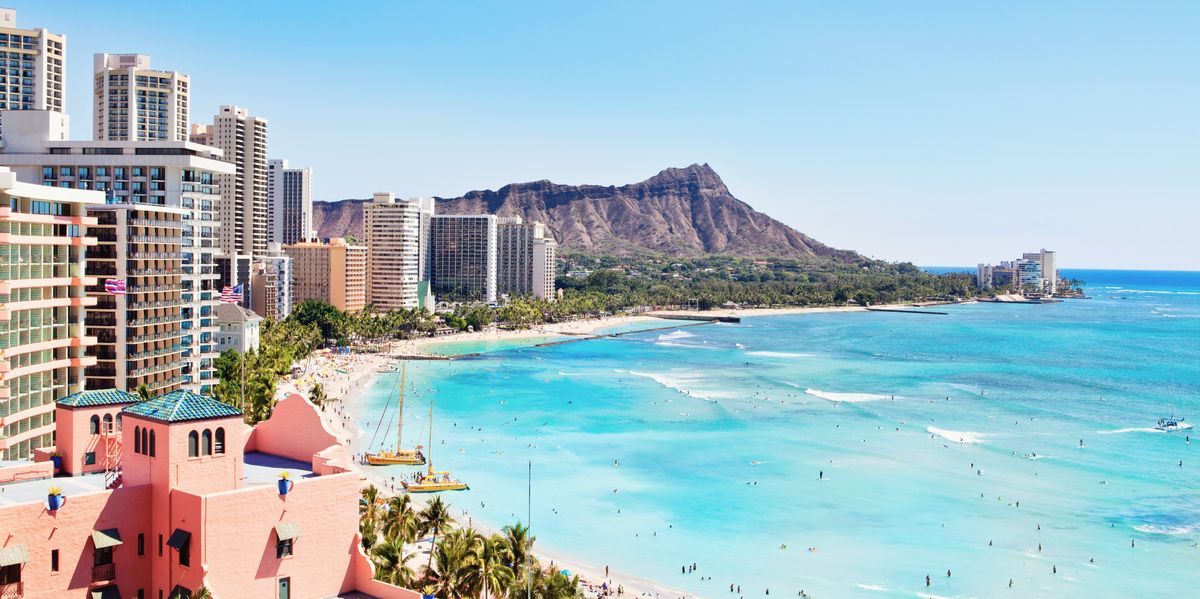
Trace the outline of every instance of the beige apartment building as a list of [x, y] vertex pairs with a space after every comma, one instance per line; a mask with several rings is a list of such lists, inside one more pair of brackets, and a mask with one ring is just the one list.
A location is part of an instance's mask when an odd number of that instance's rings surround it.
[[[184, 305], [184, 232], [189, 211], [182, 208], [125, 202], [90, 206], [87, 211], [98, 221], [88, 232], [97, 238], [98, 244], [86, 252], [87, 274], [97, 280], [88, 287], [88, 295], [96, 299], [95, 306], [87, 310], [85, 322], [88, 335], [99, 339], [94, 352], [98, 362], [86, 370], [87, 389], [117, 389], [133, 393], [143, 383], [156, 395], [175, 390], [187, 383], [188, 363], [184, 355], [189, 349], [181, 340], [192, 332], [185, 330], [181, 310]], [[124, 281], [125, 293], [114, 293], [105, 287], [108, 281]]]
[[140, 54], [116, 54], [96, 53], [94, 57], [94, 82], [93, 131], [95, 140], [122, 141], [188, 141], [189, 77], [178, 72], [151, 69], [151, 56]]
[[245, 108], [227, 105], [221, 107], [211, 126], [194, 126], [190, 141], [220, 149], [225, 160], [235, 165], [235, 173], [218, 176], [218, 186], [222, 190], [217, 219], [222, 223], [218, 235], [219, 246], [224, 254], [222, 259], [222, 284], [248, 283], [250, 258], [267, 250], [268, 234], [268, 188], [267, 119], [251, 116]]
[[[0, 110], [46, 110], [63, 113], [65, 105], [65, 56], [66, 36], [50, 33], [45, 29], [22, 29], [17, 27], [17, 13], [14, 9], [0, 8], [0, 60], [0, 79], [6, 83], [0, 87]], [[3, 130], [0, 121], [0, 138]]]
[[351, 312], [361, 310], [366, 304], [368, 247], [361, 245], [352, 245], [341, 238], [332, 238], [328, 243], [316, 242], [302, 242], [284, 246], [284, 250], [291, 259], [292, 285], [292, 300], [295, 305], [307, 299], [316, 299], [330, 304], [344, 311]]
[[368, 251], [367, 260], [367, 302], [382, 311], [404, 308], [417, 308], [423, 303], [420, 292], [421, 261], [420, 256], [421, 200], [398, 200], [392, 193], [374, 193], [373, 201], [363, 205], [363, 232]]
[[101, 192], [66, 189], [17, 182], [16, 174], [6, 168], [0, 168], [0, 363], [0, 460], [29, 459], [34, 449], [54, 445], [54, 401], [84, 389], [84, 370], [97, 360], [88, 355], [98, 339], [84, 332], [84, 309], [97, 301], [86, 295], [85, 288], [97, 281], [84, 273], [84, 250], [97, 242], [89, 233], [96, 220], [86, 215], [86, 207], [103, 204], [105, 196]]
[[532, 295], [539, 298], [553, 300], [556, 252], [557, 244], [544, 224], [540, 222], [526, 222], [520, 217], [497, 217], [496, 284], [498, 294], [513, 296], [522, 295]]

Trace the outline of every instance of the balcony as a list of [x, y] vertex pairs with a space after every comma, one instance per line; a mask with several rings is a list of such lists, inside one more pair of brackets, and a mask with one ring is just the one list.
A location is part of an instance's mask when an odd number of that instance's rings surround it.
[[23, 588], [23, 582], [13, 582], [15, 583], [0, 584], [0, 599], [20, 599], [24, 597]]
[[91, 574], [91, 583], [111, 581], [116, 579], [115, 564], [107, 564], [103, 565], [93, 566]]

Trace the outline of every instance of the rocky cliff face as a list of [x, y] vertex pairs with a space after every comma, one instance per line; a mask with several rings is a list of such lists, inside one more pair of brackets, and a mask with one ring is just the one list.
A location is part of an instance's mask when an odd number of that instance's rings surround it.
[[[437, 199], [437, 214], [471, 214], [492, 213], [504, 216], [518, 216], [547, 223], [562, 248], [624, 256], [641, 249], [686, 256], [713, 253], [728, 254], [749, 257], [826, 257], [856, 259], [856, 253], [830, 248], [758, 211], [733, 196], [715, 171], [706, 164], [667, 169], [642, 182], [621, 186], [561, 185], [546, 181], [507, 185], [495, 191], [472, 191], [459, 198]], [[361, 199], [336, 202], [314, 202], [314, 222], [320, 237], [361, 235]]]

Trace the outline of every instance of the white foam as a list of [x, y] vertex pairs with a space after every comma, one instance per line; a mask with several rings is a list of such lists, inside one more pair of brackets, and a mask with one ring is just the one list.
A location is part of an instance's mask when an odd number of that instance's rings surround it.
[[813, 357], [812, 354], [797, 353], [791, 352], [765, 351], [748, 351], [746, 355], [774, 358], [804, 358]]
[[663, 334], [658, 336], [657, 340], [661, 341], [682, 339], [691, 337], [695, 337], [695, 335], [686, 331], [679, 330]]
[[866, 393], [849, 393], [829, 392], [807, 388], [804, 393], [829, 401], [836, 402], [856, 403], [885, 400], [891, 396]]
[[[1102, 431], [1096, 431], [1100, 434], [1119, 434], [1135, 432], [1158, 433], [1164, 433], [1169, 432], [1152, 427], [1131, 427], [1121, 429]], [[1190, 429], [1194, 426], [1190, 423], [1181, 423], [1176, 430], [1183, 430]]]
[[1176, 535], [1187, 535], [1200, 529], [1200, 525], [1137, 525], [1132, 528], [1138, 531], [1151, 534]]
[[1200, 292], [1186, 291], [1149, 290], [1143, 290], [1127, 289], [1123, 292], [1130, 293], [1152, 294], [1169, 295], [1200, 295]]
[[858, 587], [865, 590], [878, 591], [886, 591], [891, 590], [881, 585], [870, 584], [856, 583]]
[[974, 444], [983, 443], [983, 433], [964, 431], [955, 431], [937, 428], [937, 427], [930, 426], [925, 430], [932, 434], [953, 442], [967, 444]]
[[648, 378], [663, 386], [674, 390], [687, 396], [710, 401], [715, 401], [719, 399], [729, 399], [738, 397], [739, 393], [728, 391], [721, 391], [694, 389], [695, 384], [702, 381], [701, 377], [684, 373], [665, 374], [629, 371], [629, 374]]

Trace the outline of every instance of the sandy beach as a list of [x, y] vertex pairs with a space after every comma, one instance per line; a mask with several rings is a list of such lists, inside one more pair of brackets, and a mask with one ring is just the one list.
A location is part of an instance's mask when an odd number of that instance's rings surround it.
[[597, 331], [612, 327], [621, 327], [638, 323], [648, 323], [646, 328], [653, 328], [652, 323], [662, 323], [661, 319], [643, 315], [621, 315], [594, 319], [584, 319], [568, 322], [541, 325], [527, 329], [514, 330], [495, 328], [490, 328], [483, 331], [411, 340], [394, 343], [389, 351], [393, 355], [430, 355], [435, 354], [434, 348], [447, 344], [469, 342], [504, 341], [513, 340], [594, 335]]

